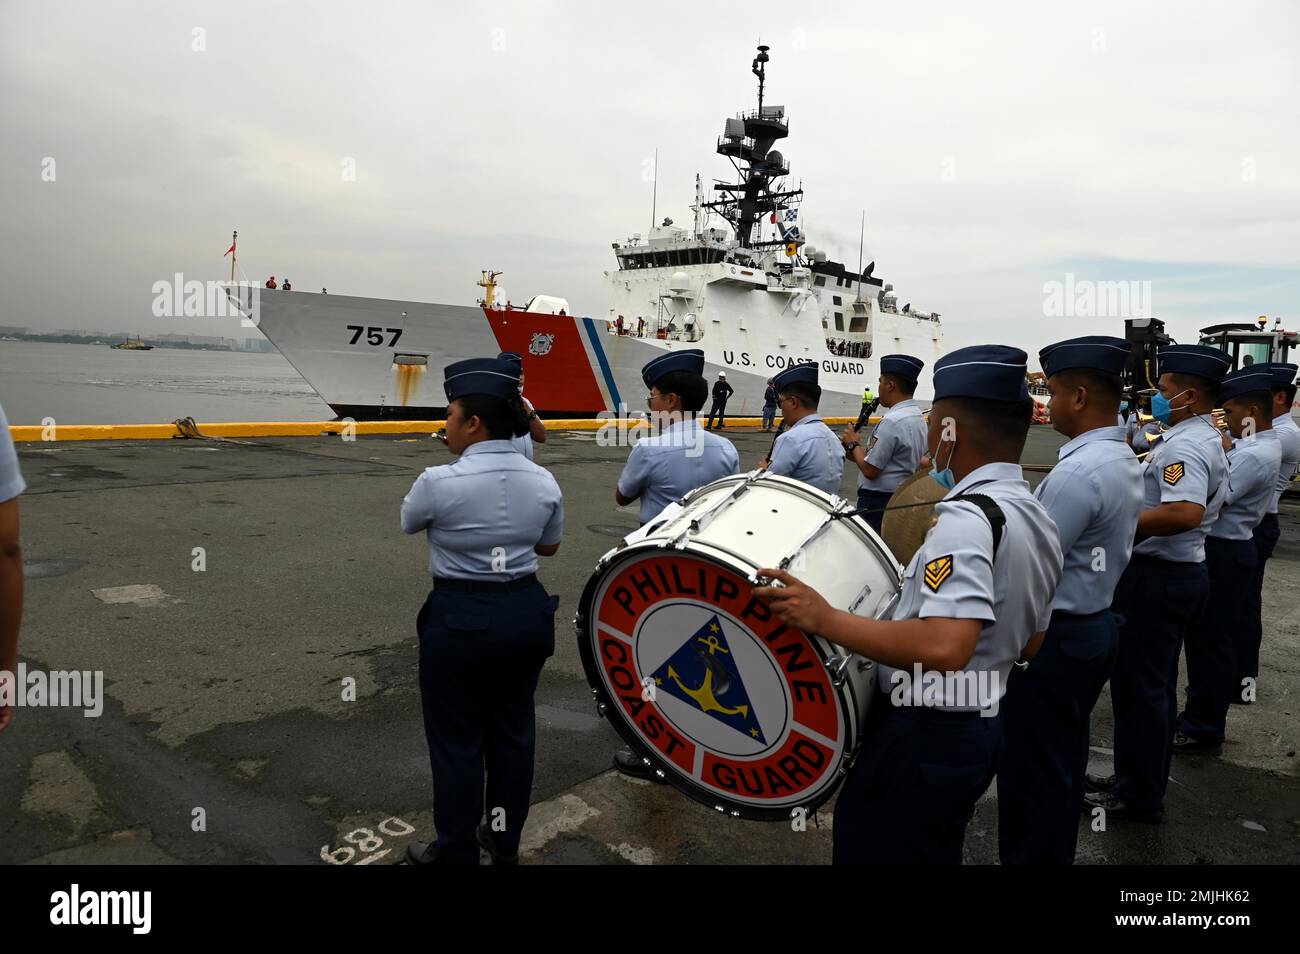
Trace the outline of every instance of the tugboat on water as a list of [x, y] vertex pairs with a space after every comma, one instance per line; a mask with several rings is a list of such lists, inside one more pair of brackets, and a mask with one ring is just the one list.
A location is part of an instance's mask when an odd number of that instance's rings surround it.
[[145, 344], [138, 334], [136, 340], [127, 340], [110, 345], [110, 349], [117, 350], [148, 351], [153, 349], [153, 345]]

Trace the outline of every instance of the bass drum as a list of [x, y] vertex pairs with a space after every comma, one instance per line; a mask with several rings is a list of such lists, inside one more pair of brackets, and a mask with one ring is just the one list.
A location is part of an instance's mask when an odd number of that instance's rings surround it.
[[881, 540], [845, 501], [792, 479], [757, 472], [722, 479], [693, 492], [602, 557], [583, 592], [575, 621], [582, 660], [600, 711], [655, 772], [693, 799], [737, 818], [787, 820], [799, 809], [811, 812], [833, 795], [852, 761], [875, 690], [875, 666], [824, 639], [785, 625], [752, 592], [759, 568], [782, 567], [812, 586], [835, 607], [878, 619], [891, 616], [900, 591], [900, 567]]

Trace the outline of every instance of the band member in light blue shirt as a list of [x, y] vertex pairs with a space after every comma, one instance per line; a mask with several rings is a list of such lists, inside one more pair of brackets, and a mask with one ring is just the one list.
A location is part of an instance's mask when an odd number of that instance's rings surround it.
[[1246, 604], [1241, 597], [1250, 587], [1259, 555], [1253, 535], [1272, 503], [1283, 452], [1272, 424], [1272, 376], [1267, 366], [1250, 366], [1225, 376], [1218, 395], [1230, 433], [1228, 488], [1225, 503], [1205, 542], [1210, 595], [1187, 629], [1185, 647], [1188, 686], [1185, 704], [1173, 742], [1175, 753], [1218, 752], [1224, 739], [1228, 709], [1234, 696], [1246, 688], [1234, 682], [1238, 669], [1236, 656]]
[[[16, 679], [18, 661], [17, 650], [23, 602], [24, 574], [19, 532], [19, 497], [26, 487], [19, 465], [7, 419], [0, 406], [0, 680]], [[12, 720], [17, 707], [0, 704], [0, 731], [4, 730]], [[10, 685], [5, 687], [7, 695], [18, 687]]]
[[886, 355], [880, 359], [879, 402], [885, 409], [882, 420], [877, 424], [865, 449], [858, 442], [857, 434], [849, 427], [841, 435], [841, 442], [851, 448], [851, 458], [859, 469], [857, 507], [869, 511], [862, 516], [879, 534], [888, 501], [901, 484], [916, 471], [925, 452], [927, 425], [923, 411], [913, 397], [924, 362], [910, 355]]
[[1052, 427], [1070, 439], [1059, 451], [1057, 463], [1034, 493], [1058, 528], [1064, 564], [1042, 650], [1021, 670], [1013, 671], [1004, 706], [1004, 751], [998, 778], [999, 850], [1003, 864], [1071, 864], [1075, 855], [1079, 807], [1084, 793], [1089, 741], [1089, 717], [1114, 664], [1119, 638], [1118, 624], [1109, 608], [1114, 591], [1130, 557], [1142, 496], [1142, 470], [1114, 416], [1121, 392], [1121, 375], [1130, 350], [1124, 338], [1089, 336], [1056, 343], [1040, 351], [1039, 358], [1048, 383]]
[[[407, 534], [426, 533], [433, 587], [417, 619], [421, 700], [433, 783], [436, 842], [408, 844], [406, 859], [409, 864], [454, 863], [478, 864], [481, 845], [497, 864], [516, 863], [522, 829], [529, 810], [536, 738], [534, 696], [541, 668], [554, 650], [554, 616], [559, 599], [549, 596], [536, 576], [539, 558], [557, 552], [564, 527], [561, 491], [552, 475], [514, 450], [509, 440], [529, 428], [513, 365], [499, 358], [475, 358], [446, 365], [444, 387], [448, 401], [446, 436], [449, 449], [460, 456], [454, 463], [427, 468], [416, 480], [401, 505], [401, 527]], [[482, 824], [486, 803], [493, 825]]]
[[[1026, 354], [1020, 349], [988, 344], [952, 352], [936, 362], [928, 436], [935, 464], [934, 479], [950, 492], [935, 508], [936, 523], [904, 572], [900, 601], [891, 620], [876, 620], [832, 608], [810, 587], [782, 569], [759, 569], [777, 584], [754, 589], [782, 622], [816, 634], [878, 663], [878, 688], [861, 749], [838, 796], [833, 827], [835, 863], [859, 864], [961, 863], [964, 833], [979, 799], [994, 775], [1001, 741], [1000, 705], [1013, 662], [1042, 638], [1062, 564], [1057, 529], [1030, 491], [1019, 464], [1032, 417], [1032, 403], [1026, 388]], [[928, 681], [936, 691], [922, 691]]]
[[[644, 365], [641, 376], [649, 392], [648, 401], [652, 425], [661, 431], [656, 435], [643, 438], [633, 447], [617, 485], [615, 497], [621, 507], [639, 499], [642, 526], [657, 517], [666, 506], [698, 488], [739, 471], [739, 456], [732, 442], [701, 427], [698, 417], [709, 392], [703, 373], [705, 361], [703, 350], [691, 349], [666, 353]], [[642, 759], [625, 746], [615, 751], [614, 765], [625, 774], [662, 781]]]
[[783, 415], [785, 430], [776, 438], [770, 461], [765, 458], [759, 465], [770, 473], [789, 477], [809, 484], [829, 494], [838, 494], [844, 474], [844, 448], [839, 439], [823, 421], [818, 412], [821, 390], [818, 384], [818, 365], [802, 364], [783, 370], [773, 379], [779, 394], [779, 406]]
[[1280, 537], [1278, 513], [1281, 498], [1300, 462], [1300, 430], [1291, 414], [1295, 400], [1297, 364], [1276, 362], [1251, 366], [1266, 369], [1271, 373], [1273, 427], [1281, 449], [1281, 460], [1273, 501], [1253, 535], [1258, 556], [1248, 590], [1244, 597], [1246, 605], [1240, 623], [1241, 640], [1236, 654], [1237, 676], [1233, 684], [1244, 689], [1232, 699], [1234, 704], [1252, 704], [1258, 688], [1260, 646], [1262, 641], [1262, 596], [1265, 568]]
[[1177, 711], [1178, 660], [1185, 631], [1206, 597], [1208, 589], [1204, 540], [1219, 514], [1228, 489], [1226, 456], [1211, 414], [1231, 359], [1218, 349], [1199, 345], [1169, 345], [1159, 349], [1159, 391], [1151, 398], [1154, 417], [1171, 426], [1143, 462], [1143, 507], [1137, 526], [1138, 542], [1117, 588], [1111, 608], [1121, 617], [1120, 648], [1110, 683], [1114, 715], [1114, 777], [1088, 776], [1090, 791], [1084, 798], [1090, 809], [1103, 808], [1107, 819], [1160, 820], [1167, 786]]

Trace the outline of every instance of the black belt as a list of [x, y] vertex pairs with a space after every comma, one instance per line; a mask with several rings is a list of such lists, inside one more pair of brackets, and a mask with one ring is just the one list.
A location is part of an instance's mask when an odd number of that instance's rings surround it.
[[1091, 621], [1104, 617], [1110, 613], [1110, 609], [1105, 609], [1096, 612], [1083, 614], [1063, 611], [1053, 611], [1050, 619], [1054, 622], [1058, 620], [1069, 622]]
[[1201, 565], [1204, 561], [1178, 561], [1146, 554], [1133, 553], [1130, 559], [1130, 563], [1134, 563], [1152, 566], [1186, 567]]
[[536, 574], [529, 575], [508, 581], [477, 580], [433, 577], [433, 590], [475, 593], [505, 593], [518, 591], [539, 584]]

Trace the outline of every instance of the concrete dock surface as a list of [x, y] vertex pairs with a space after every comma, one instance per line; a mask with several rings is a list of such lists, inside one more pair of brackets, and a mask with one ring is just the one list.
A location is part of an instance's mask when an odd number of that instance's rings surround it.
[[[28, 582], [20, 655], [30, 669], [103, 671], [105, 698], [98, 718], [69, 707], [21, 708], [0, 741], [0, 863], [394, 863], [410, 840], [433, 836], [430, 776], [419, 705], [415, 617], [429, 587], [426, 538], [400, 533], [398, 505], [421, 469], [453, 459], [441, 444], [426, 437], [326, 437], [23, 444], [18, 451], [29, 489], [19, 502]], [[555, 431], [535, 458], [555, 475], [565, 495], [566, 533], [558, 556], [542, 560], [542, 582], [561, 599], [555, 653], [543, 672], [537, 698], [537, 770], [523, 848], [524, 863], [828, 863], [831, 852], [830, 806], [798, 832], [789, 824], [729, 820], [666, 787], [624, 778], [610, 768], [617, 735], [595, 712], [569, 621], [597, 558], [637, 525], [636, 507], [618, 508], [613, 489], [628, 449], [599, 446], [592, 431]], [[1112, 822], [1100, 833], [1081, 818], [1078, 860], [1083, 863], [1295, 863], [1300, 860], [1300, 783], [1296, 750], [1300, 726], [1300, 506], [1287, 500], [1281, 513], [1282, 537], [1268, 568], [1259, 702], [1230, 712], [1228, 741], [1219, 757], [1175, 757], [1163, 824]], [[997, 862], [996, 787], [982, 799], [965, 841], [967, 863]], [[1093, 770], [1109, 769], [1112, 730], [1109, 696], [1104, 694], [1093, 717]], [[1052, 464], [1062, 439], [1048, 427], [1034, 427], [1023, 462]], [[772, 435], [728, 428], [748, 469], [766, 452]], [[856, 480], [847, 468], [842, 493], [852, 498]], [[355, 681], [355, 701], [344, 699], [348, 679]]]

